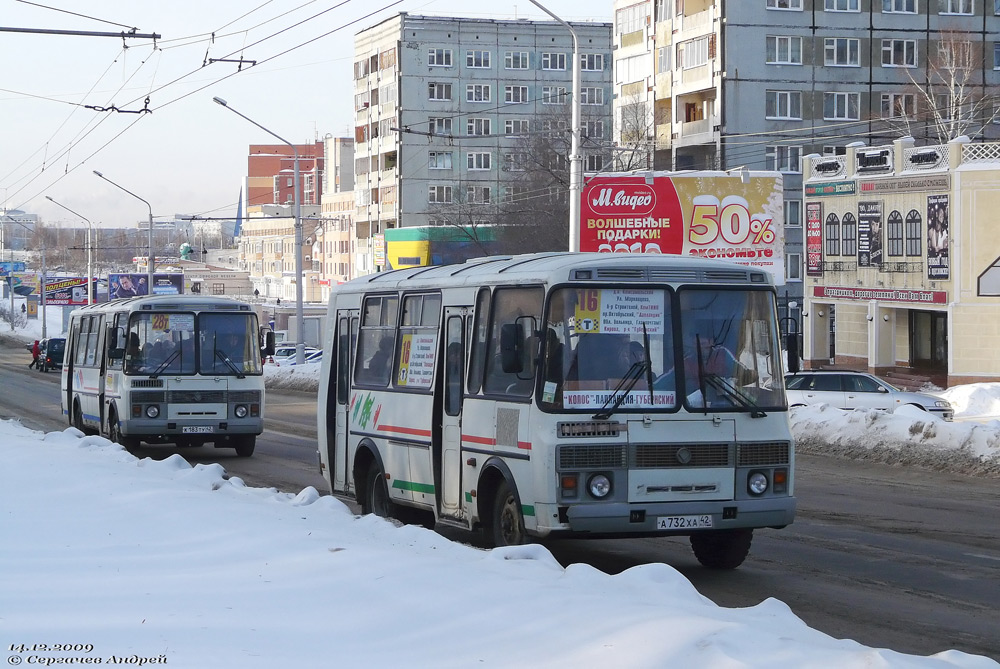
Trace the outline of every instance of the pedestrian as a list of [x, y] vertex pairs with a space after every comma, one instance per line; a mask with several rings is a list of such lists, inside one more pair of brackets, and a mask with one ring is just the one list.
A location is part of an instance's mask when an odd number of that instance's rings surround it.
[[40, 350], [39, 340], [34, 340], [32, 348], [33, 361], [29, 364], [29, 368], [37, 368], [39, 364]]

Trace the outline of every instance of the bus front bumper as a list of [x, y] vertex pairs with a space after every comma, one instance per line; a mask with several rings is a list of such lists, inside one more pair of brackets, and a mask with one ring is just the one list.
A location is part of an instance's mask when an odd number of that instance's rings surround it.
[[203, 420], [167, 421], [151, 419], [133, 419], [122, 426], [123, 436], [140, 438], [153, 437], [162, 437], [164, 441], [171, 441], [173, 437], [184, 438], [191, 438], [210, 441], [236, 435], [260, 435], [263, 431], [263, 418], [228, 420]]

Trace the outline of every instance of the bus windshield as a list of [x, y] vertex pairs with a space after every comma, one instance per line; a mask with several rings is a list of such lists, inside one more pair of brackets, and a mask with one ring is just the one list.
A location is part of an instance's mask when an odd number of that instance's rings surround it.
[[255, 317], [250, 314], [204, 313], [197, 316], [192, 313], [175, 313], [140, 312], [132, 315], [126, 336], [125, 373], [152, 375], [191, 375], [195, 374], [240, 376], [261, 373], [261, 363], [257, 341]]
[[[617, 287], [613, 288], [564, 288], [553, 291], [546, 316], [542, 358], [540, 406], [551, 411], [578, 410], [605, 417], [614, 411], [674, 411], [682, 404], [690, 411], [741, 411], [756, 414], [785, 406], [772, 295], [769, 291], [681, 289], [675, 301], [666, 289]], [[680, 340], [675, 342], [675, 327], [679, 322]]]

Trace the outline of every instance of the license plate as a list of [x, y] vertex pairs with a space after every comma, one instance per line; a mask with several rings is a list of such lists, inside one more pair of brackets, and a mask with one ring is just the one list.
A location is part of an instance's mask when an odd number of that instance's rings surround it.
[[214, 431], [212, 426], [186, 426], [182, 427], [182, 434], [194, 434], [213, 433]]
[[713, 528], [713, 517], [710, 515], [682, 515], [680, 516], [666, 516], [657, 518], [657, 529], [662, 530], [685, 529], [696, 528], [694, 529]]

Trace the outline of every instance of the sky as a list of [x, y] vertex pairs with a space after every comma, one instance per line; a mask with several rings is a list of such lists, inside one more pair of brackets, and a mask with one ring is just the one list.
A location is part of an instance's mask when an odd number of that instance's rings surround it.
[[[0, 0], [0, 27], [120, 33], [136, 27], [137, 34], [159, 34], [154, 48], [152, 40], [0, 32], [0, 206], [39, 214], [45, 221], [79, 225], [83, 217], [100, 226], [133, 226], [148, 219], [150, 206], [155, 219], [172, 219], [175, 215], [234, 216], [251, 144], [281, 143], [275, 138], [211, 101], [216, 95], [245, 116], [292, 143], [310, 143], [328, 135], [353, 137], [353, 35], [398, 13], [496, 18], [549, 18], [527, 0], [491, 2], [489, 14], [458, 0], [384, 0], [374, 3], [351, 0], [295, 0], [132, 2], [121, 0], [94, 0], [90, 2]], [[545, 7], [566, 20], [611, 22], [612, 0], [546, 0]], [[257, 64], [241, 67], [233, 62], [206, 63], [208, 59], [241, 59]], [[135, 197], [93, 175], [94, 169]], [[45, 199], [46, 194], [77, 215]]]

